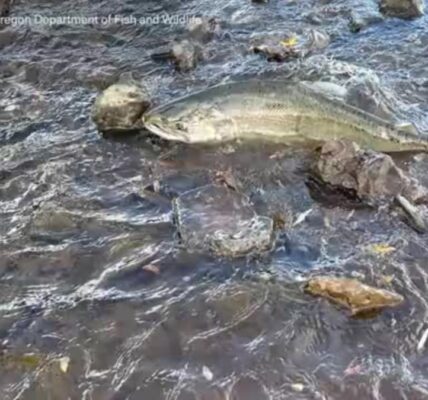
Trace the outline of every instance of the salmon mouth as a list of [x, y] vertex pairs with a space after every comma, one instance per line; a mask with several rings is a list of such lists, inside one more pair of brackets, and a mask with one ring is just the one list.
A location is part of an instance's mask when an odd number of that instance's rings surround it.
[[158, 136], [167, 140], [174, 141], [186, 141], [184, 137], [181, 136], [178, 132], [174, 132], [166, 126], [165, 122], [161, 116], [152, 115], [148, 115], [143, 118], [144, 126], [148, 131]]

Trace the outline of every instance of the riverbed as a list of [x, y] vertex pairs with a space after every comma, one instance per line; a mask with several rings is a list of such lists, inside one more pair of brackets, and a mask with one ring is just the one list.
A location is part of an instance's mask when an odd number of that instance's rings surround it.
[[[310, 151], [271, 144], [234, 143], [216, 146], [189, 146], [164, 142], [147, 134], [102, 137], [91, 121], [91, 107], [98, 93], [114, 82], [129, 79], [144, 83], [156, 104], [229, 80], [262, 78], [335, 82], [346, 86], [359, 79], [373, 83], [374, 92], [390, 116], [412, 122], [422, 134], [428, 134], [428, 16], [406, 21], [389, 17], [353, 33], [349, 23], [350, 11], [363, 12], [370, 2], [273, 0], [263, 5], [244, 0], [207, 1], [71, 1], [21, 0], [14, 3], [11, 14], [22, 22], [0, 29], [0, 124], [0, 399], [169, 400], [359, 399], [416, 400], [428, 399], [428, 351], [421, 340], [428, 328], [428, 238], [412, 230], [393, 209], [359, 207], [315, 196], [305, 174], [312, 159]], [[172, 214], [171, 199], [186, 191], [211, 183], [218, 172], [230, 171], [259, 214], [282, 220], [274, 250], [231, 260], [184, 247], [178, 237]], [[405, 297], [404, 304], [370, 319], [351, 318], [343, 309], [305, 294], [301, 288], [308, 276], [319, 274], [355, 277], [367, 283], [395, 291]], [[185, 22], [196, 15], [220, 20], [221, 31], [204, 46], [208, 57], [190, 72], [177, 72], [172, 65], [151, 56], [173, 40], [187, 38]], [[313, 28], [330, 34], [330, 45], [303, 58], [282, 63], [270, 62], [248, 50], [253, 40], [272, 35], [303, 35]], [[409, 153], [396, 161], [427, 186], [428, 157]], [[61, 16], [93, 17], [88, 24], [44, 23]], [[111, 15], [129, 17], [104, 23]], [[159, 14], [170, 18], [156, 23]]]

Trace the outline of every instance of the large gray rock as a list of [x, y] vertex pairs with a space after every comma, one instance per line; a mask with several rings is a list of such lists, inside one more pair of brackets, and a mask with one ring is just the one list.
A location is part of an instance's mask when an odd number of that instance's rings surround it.
[[92, 112], [92, 117], [98, 129], [102, 132], [109, 132], [113, 131], [117, 132], [130, 131], [143, 128], [142, 116], [149, 107], [150, 103], [149, 97], [145, 90], [138, 85], [132, 84], [118, 83], [109, 87], [99, 95], [94, 104]]
[[357, 144], [347, 141], [329, 141], [323, 145], [313, 168], [315, 175], [329, 185], [355, 193], [361, 200], [371, 203], [391, 202], [396, 196], [401, 195], [413, 202], [424, 202], [428, 198], [426, 189], [420, 185], [416, 180], [409, 177], [397, 166], [389, 155], [379, 153], [369, 150], [361, 150]]
[[380, 9], [383, 14], [390, 16], [408, 19], [422, 16], [424, 13], [424, 0], [380, 0]]
[[247, 197], [229, 188], [215, 185], [208, 185], [184, 193], [174, 200], [174, 210], [180, 236], [184, 244], [189, 250], [210, 251], [218, 255], [236, 257], [253, 252], [260, 252], [268, 250], [272, 246], [274, 238], [273, 225], [273, 220], [256, 214]]

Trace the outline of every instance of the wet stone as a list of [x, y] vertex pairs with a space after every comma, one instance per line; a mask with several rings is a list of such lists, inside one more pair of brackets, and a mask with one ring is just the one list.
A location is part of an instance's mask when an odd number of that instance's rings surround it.
[[331, 40], [331, 39], [327, 32], [326, 32], [322, 30], [311, 29], [307, 34], [307, 46], [309, 50], [320, 50], [325, 48], [330, 44]]
[[10, 0], [0, 0], [0, 17], [5, 17], [9, 15], [12, 1]]
[[63, 371], [60, 364], [56, 359], [44, 365], [43, 368], [38, 373], [36, 378], [22, 394], [20, 398], [24, 400], [47, 399], [54, 400], [71, 399], [80, 398], [77, 387], [70, 374]]
[[330, 141], [324, 144], [313, 167], [314, 174], [326, 184], [344, 191], [348, 191], [355, 194], [359, 199], [372, 204], [391, 202], [397, 195], [402, 195], [411, 201], [416, 203], [424, 201], [427, 197], [427, 190], [419, 184], [416, 180], [409, 177], [396, 165], [390, 156], [370, 150], [362, 150], [355, 142], [343, 141]]
[[92, 112], [92, 118], [99, 131], [104, 132], [113, 132], [130, 131], [143, 128], [142, 117], [143, 113], [150, 107], [150, 102], [148, 94], [140, 86], [133, 84], [127, 84], [119, 83], [108, 87], [104, 92], [99, 95], [94, 104]]
[[300, 35], [292, 33], [288, 34], [283, 37], [278, 36], [264, 37], [255, 39], [250, 49], [253, 53], [263, 55], [268, 61], [283, 62], [305, 57], [312, 53], [322, 50], [330, 44], [330, 37], [325, 31], [318, 29], [309, 29], [309, 30]]
[[18, 36], [17, 34], [14, 30], [10, 29], [5, 29], [0, 31], [0, 49], [4, 49], [6, 47], [12, 44], [16, 41]]
[[270, 249], [274, 241], [273, 226], [273, 219], [257, 215], [247, 197], [229, 188], [212, 185], [192, 190], [181, 195], [174, 201], [174, 211], [179, 233], [182, 241], [189, 250], [210, 251], [218, 255], [236, 257], [253, 252], [262, 252]]
[[397, 17], [405, 19], [409, 19], [422, 16], [424, 13], [424, 0], [380, 0], [380, 9], [382, 13], [388, 16]]
[[194, 393], [188, 390], [181, 390], [179, 396], [178, 394], [177, 400], [197, 400], [197, 398]]
[[220, 389], [216, 388], [205, 388], [207, 389], [202, 389], [197, 391], [197, 397], [196, 395], [197, 400], [226, 400], [227, 398], [226, 394]]
[[396, 117], [396, 113], [394, 105], [388, 98], [391, 97], [390, 93], [386, 93], [378, 76], [374, 74], [371, 73], [351, 78], [347, 85], [347, 91], [344, 101], [348, 104], [384, 119], [394, 121]]
[[305, 291], [315, 296], [320, 296], [349, 309], [353, 315], [360, 314], [371, 311], [379, 311], [385, 308], [397, 306], [404, 301], [402, 296], [393, 292], [369, 286], [362, 283], [355, 279], [340, 278], [332, 277], [317, 277], [310, 280], [305, 287]]
[[174, 65], [177, 71], [183, 72], [187, 72], [193, 69], [197, 66], [198, 62], [203, 59], [202, 49], [199, 45], [192, 42], [188, 40], [184, 40], [173, 44], [170, 54], [170, 58]]
[[40, 206], [40, 207], [33, 215], [31, 220], [29, 232], [31, 236], [36, 237], [64, 238], [65, 237], [76, 234], [79, 230], [79, 223], [71, 213], [53, 203], [48, 203]]
[[382, 14], [376, 9], [366, 8], [368, 7], [357, 7], [352, 10], [350, 16], [350, 28], [351, 32], [358, 32], [367, 27], [374, 24], [381, 22], [383, 18]]
[[198, 17], [191, 19], [187, 27], [190, 37], [195, 40], [200, 42], [205, 43], [213, 39], [217, 35], [219, 35], [221, 29], [219, 21], [215, 18]]
[[255, 43], [251, 48], [254, 53], [263, 55], [268, 61], [281, 62], [287, 61], [298, 58], [302, 54], [293, 46], [285, 45], [283, 41], [275, 38], [269, 38], [264, 40], [259, 43]]
[[35, 370], [45, 361], [43, 356], [36, 354], [32, 353], [20, 355], [7, 353], [3, 352], [5, 353], [0, 354], [0, 370], [16, 370], [20, 371]]

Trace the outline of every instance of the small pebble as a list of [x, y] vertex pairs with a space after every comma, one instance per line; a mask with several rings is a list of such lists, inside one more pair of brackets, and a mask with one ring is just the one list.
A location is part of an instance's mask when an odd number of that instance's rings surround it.
[[205, 365], [202, 369], [202, 373], [206, 380], [208, 381], [212, 381], [214, 377], [214, 376], [211, 370], [206, 366]]
[[291, 385], [292, 390], [296, 392], [302, 392], [304, 389], [304, 385], [300, 383], [295, 383]]

